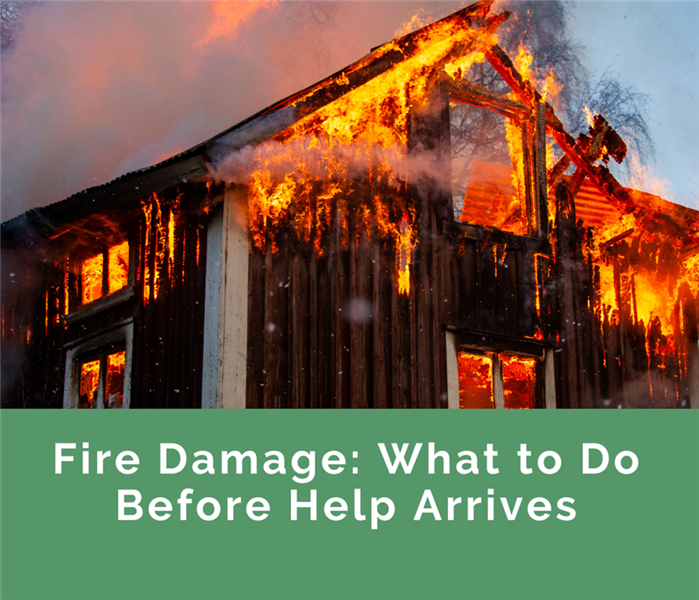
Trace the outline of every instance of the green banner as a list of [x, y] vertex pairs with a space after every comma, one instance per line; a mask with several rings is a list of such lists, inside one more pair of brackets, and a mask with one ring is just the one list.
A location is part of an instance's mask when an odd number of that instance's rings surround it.
[[1, 595], [3, 600], [296, 598], [311, 599], [572, 599], [695, 600], [699, 595], [699, 411], [7, 411], [1, 418]]

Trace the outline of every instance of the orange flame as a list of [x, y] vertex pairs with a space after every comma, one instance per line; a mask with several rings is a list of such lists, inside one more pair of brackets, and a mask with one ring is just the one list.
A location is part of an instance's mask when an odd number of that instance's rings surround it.
[[397, 255], [396, 259], [398, 274], [398, 290], [399, 294], [408, 295], [410, 290], [410, 267], [412, 260], [412, 251], [414, 246], [413, 233], [408, 220], [408, 213], [405, 212], [399, 224], [397, 246]]
[[103, 293], [103, 281], [104, 255], [100, 253], [83, 261], [81, 274], [82, 282], [82, 304], [84, 305], [102, 297]]
[[[387, 71], [300, 120], [270, 142], [257, 147], [254, 154], [252, 173], [249, 178], [249, 225], [254, 248], [264, 250], [268, 243], [272, 253], [278, 250], [276, 233], [283, 223], [292, 223], [299, 240], [313, 245], [317, 256], [322, 256], [324, 235], [336, 226], [344, 248], [348, 243], [348, 198], [353, 192], [353, 178], [361, 172], [375, 187], [371, 194], [362, 194], [359, 207], [351, 209], [360, 229], [364, 229], [369, 237], [374, 229], [382, 242], [391, 246], [395, 253], [399, 294], [409, 294], [410, 266], [417, 239], [414, 210], [398, 192], [390, 201], [378, 198], [386, 195], [388, 186], [395, 190], [404, 190], [408, 174], [408, 120], [411, 108], [424, 104], [431, 79], [443, 68], [454, 77], [463, 75], [473, 63], [485, 60], [483, 50], [496, 43], [493, 32], [476, 31], [459, 23], [448, 21], [438, 23], [420, 35], [416, 51]], [[395, 40], [377, 50], [376, 56], [403, 50]], [[350, 81], [344, 72], [335, 78], [339, 85], [348, 85]], [[459, 51], [457, 59], [450, 56], [457, 47], [468, 49]], [[307, 96], [300, 96], [295, 102], [300, 102]]]
[[123, 397], [125, 362], [125, 351], [122, 350], [107, 356], [105, 400], [104, 404], [105, 408], [123, 408]]
[[221, 0], [211, 4], [211, 9], [213, 13], [213, 22], [209, 27], [205, 36], [200, 39], [198, 43], [199, 47], [204, 47], [221, 38], [227, 38], [231, 39], [235, 37], [241, 25], [250, 20], [257, 11], [262, 8], [270, 8], [275, 6], [279, 2], [274, 1], [252, 0], [254, 1], [240, 0], [234, 2], [229, 0]]
[[108, 249], [108, 293], [111, 294], [123, 288], [128, 284], [129, 262], [129, 245], [127, 240], [123, 242], [113, 246]]
[[170, 283], [170, 287], [172, 288], [176, 281], [177, 276], [175, 272], [175, 263], [177, 239], [176, 232], [176, 219], [175, 215], [178, 210], [180, 197], [179, 197], [171, 204], [168, 220], [168, 224], [167, 228], [168, 232], [167, 238], [168, 264], [168, 271]]
[[533, 61], [533, 56], [527, 47], [520, 43], [517, 55], [513, 61], [514, 66], [521, 76], [525, 81], [530, 80], [532, 76], [531, 66]]
[[458, 357], [459, 377], [459, 408], [494, 408], [492, 370], [492, 361], [490, 357], [463, 353], [459, 353]]
[[[149, 200], [141, 202], [144, 215], [145, 231], [143, 248], [144, 258], [143, 288], [144, 294], [144, 304], [153, 299], [157, 299], [161, 287], [162, 267], [165, 261], [165, 251], [166, 239], [159, 196], [154, 193]], [[153, 270], [150, 264], [151, 256], [153, 260]]]
[[536, 388], [536, 359], [513, 356], [502, 355], [501, 357], [503, 383], [505, 400], [505, 408], [517, 408], [522, 409], [535, 408]]
[[65, 315], [69, 314], [70, 279], [70, 260], [71, 259], [67, 258], [65, 267], [64, 276], [64, 314]]
[[515, 192], [511, 199], [506, 211], [510, 216], [504, 224], [506, 230], [517, 235], [526, 235], [529, 229], [522, 201], [526, 197], [525, 180], [525, 168], [523, 146], [523, 134], [521, 126], [509, 119], [505, 119], [505, 130], [511, 159], [513, 165], [512, 182]]
[[89, 362], [83, 363], [80, 368], [79, 404], [79, 408], [93, 408], [97, 397], [99, 382], [100, 360], [98, 359]]

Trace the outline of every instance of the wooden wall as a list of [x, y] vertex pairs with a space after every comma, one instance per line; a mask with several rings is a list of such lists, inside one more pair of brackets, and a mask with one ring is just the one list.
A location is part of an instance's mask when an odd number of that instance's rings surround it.
[[[3, 251], [2, 309], [3, 313], [2, 348], [2, 406], [10, 407], [59, 408], [63, 406], [63, 396], [66, 346], [100, 333], [127, 319], [134, 319], [131, 407], [160, 408], [197, 407], [201, 406], [201, 379], [203, 338], [204, 284], [206, 257], [206, 215], [202, 210], [208, 191], [207, 187], [190, 184], [183, 196], [174, 188], [160, 196], [160, 234], [157, 220], [151, 220], [150, 242], [159, 235], [165, 254], [164, 261], [157, 262], [153, 252], [146, 253], [143, 248], [147, 230], [144, 211], [138, 206], [109, 217], [121, 222], [135, 251], [131, 255], [136, 261], [132, 294], [122, 301], [98, 311], [88, 310], [78, 318], [71, 307], [71, 318], [65, 320], [65, 259], [74, 244], [90, 244], [90, 237], [75, 229], [71, 234], [37, 244], [41, 249]], [[157, 267], [160, 278], [160, 294], [144, 303], [143, 280], [146, 263], [152, 276]], [[170, 212], [175, 204], [177, 208], [171, 278], [167, 229]], [[71, 306], [75, 303], [76, 290], [71, 289]], [[85, 226], [92, 236], [95, 228]], [[152, 197], [142, 202], [152, 203]]]

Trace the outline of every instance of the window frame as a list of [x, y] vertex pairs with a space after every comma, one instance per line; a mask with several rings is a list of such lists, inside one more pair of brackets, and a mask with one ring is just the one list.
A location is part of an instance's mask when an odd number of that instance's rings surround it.
[[[65, 321], [69, 324], [131, 299], [135, 294], [136, 268], [137, 257], [136, 248], [130, 236], [119, 237], [111, 246], [102, 244], [92, 247], [92, 251], [83, 250], [77, 254], [69, 256], [69, 262], [76, 265], [68, 275], [71, 280], [69, 297], [70, 309], [65, 316]], [[82, 267], [85, 260], [95, 255], [101, 255], [103, 259], [103, 269], [102, 296], [86, 304], [82, 303]], [[112, 293], [108, 293], [108, 275], [109, 249], [126, 241], [129, 247], [129, 260], [127, 282], [125, 286]]]
[[[79, 408], [80, 374], [80, 367], [86, 360], [98, 358], [106, 361], [106, 356], [113, 353], [115, 346], [123, 348], [125, 352], [123, 402], [123, 409], [130, 408], [131, 377], [132, 371], [133, 339], [134, 318], [129, 318], [109, 328], [65, 345], [66, 354], [63, 408]], [[101, 369], [98, 387], [97, 408], [103, 408], [106, 383], [106, 369]]]
[[541, 389], [544, 397], [539, 399], [539, 405], [548, 409], [556, 408], [554, 349], [535, 344], [530, 351], [520, 346], [533, 344], [528, 340], [518, 344], [518, 349], [511, 349], [507, 347], [507, 341], [499, 341], [498, 348], [486, 348], [472, 344], [464, 343], [458, 331], [446, 330], [446, 341], [448, 408], [460, 409], [459, 392], [460, 392], [458, 358], [460, 352], [489, 356], [491, 360], [491, 370], [493, 381], [493, 396], [494, 408], [505, 409], [504, 383], [502, 375], [501, 355], [506, 355], [543, 360], [543, 378]]

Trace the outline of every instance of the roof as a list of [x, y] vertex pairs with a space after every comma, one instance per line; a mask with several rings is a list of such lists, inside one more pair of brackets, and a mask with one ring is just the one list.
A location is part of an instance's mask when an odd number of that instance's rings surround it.
[[[465, 194], [461, 218], [462, 221], [476, 223], [495, 206], [504, 202], [516, 194], [513, 182], [513, 169], [511, 165], [474, 161]], [[622, 218], [623, 214], [600, 190], [586, 179], [575, 196], [575, 204], [576, 218], [582, 220], [585, 227], [599, 227]], [[681, 229], [699, 234], [698, 212], [694, 210], [668, 201], [658, 196], [629, 188], [624, 188], [632, 199], [636, 206], [648, 212], [659, 212]]]
[[[27, 246], [38, 236], [50, 235], [68, 224], [101, 212], [137, 202], [144, 197], [184, 182], [211, 175], [226, 156], [247, 146], [254, 146], [277, 135], [300, 120], [389, 70], [417, 52], [421, 35], [446, 23], [459, 26], [494, 30], [510, 13], [494, 15], [489, 12], [494, 0], [485, 0], [454, 13], [443, 19], [374, 49], [365, 57], [317, 83], [270, 106], [211, 138], [166, 160], [146, 168], [130, 172], [102, 185], [89, 188], [48, 206], [32, 209], [2, 224], [2, 247]], [[694, 240], [699, 237], [698, 212], [675, 205], [658, 198], [622, 188], [607, 169], [591, 164], [571, 136], [566, 133], [550, 105], [546, 104], [546, 128], [567, 155], [588, 176], [579, 194], [582, 212], [590, 209], [589, 219], [594, 219], [592, 212], [606, 211], [610, 202], [625, 213], [640, 210], [648, 219], [676, 237]], [[496, 45], [487, 51], [488, 59], [513, 90], [513, 94], [521, 103], [511, 102], [503, 109], [501, 98], [497, 103], [503, 110], [526, 109], [544, 101], [530, 82], [522, 78], [504, 52]]]

